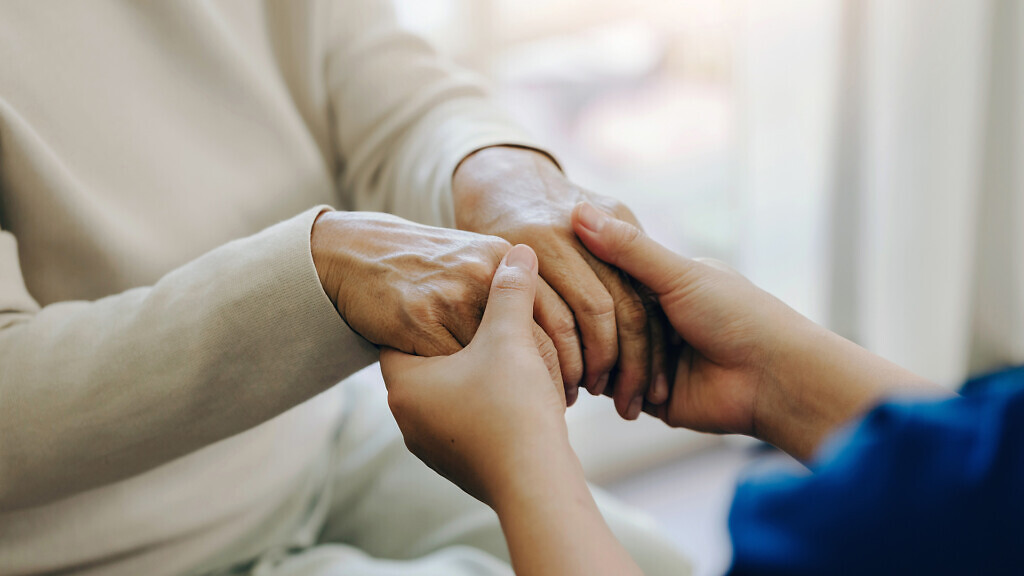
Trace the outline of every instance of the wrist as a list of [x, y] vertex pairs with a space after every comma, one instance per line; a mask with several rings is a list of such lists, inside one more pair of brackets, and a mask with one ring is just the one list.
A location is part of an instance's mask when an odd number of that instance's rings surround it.
[[533, 182], [526, 187], [533, 193], [547, 193], [553, 188], [565, 188], [554, 184], [558, 182], [568, 183], [558, 164], [547, 154], [535, 149], [506, 146], [495, 146], [478, 150], [463, 159], [453, 174], [452, 187], [457, 226], [464, 229], [463, 224], [472, 225], [472, 219], [484, 211], [477, 209], [483, 200], [493, 197], [495, 191], [510, 190], [521, 194], [523, 187], [513, 188], [510, 184], [527, 181]]
[[809, 460], [824, 440], [841, 427], [865, 413], [884, 398], [903, 391], [934, 395], [938, 387], [922, 378], [809, 321], [805, 321], [804, 325], [793, 331], [781, 342], [762, 383], [755, 407], [755, 436], [772, 444], [801, 460]]
[[554, 435], [549, 434], [532, 442], [517, 441], [517, 449], [496, 472], [495, 476], [490, 484], [489, 497], [490, 504], [500, 516], [507, 511], [511, 514], [528, 506], [540, 505], [555, 498], [588, 493], [582, 465], [569, 444], [566, 433], [565, 439], [552, 440]]
[[350, 220], [356, 216], [351, 212], [332, 210], [325, 210], [318, 215], [313, 224], [310, 235], [310, 246], [312, 259], [322, 288], [337, 310], [342, 311], [339, 306], [341, 277], [337, 272], [338, 266], [337, 259], [338, 247], [347, 245], [346, 234], [348, 230]]
[[311, 256], [322, 288], [333, 304], [337, 309], [337, 294], [332, 285], [331, 278], [331, 270], [329, 252], [335, 236], [334, 221], [337, 213], [333, 210], [324, 210], [315, 219], [310, 232], [310, 244]]

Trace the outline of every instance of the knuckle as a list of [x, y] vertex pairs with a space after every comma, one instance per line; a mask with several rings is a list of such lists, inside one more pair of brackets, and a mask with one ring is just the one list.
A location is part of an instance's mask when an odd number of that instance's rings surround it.
[[438, 317], [438, 312], [437, 307], [433, 299], [423, 294], [414, 297], [405, 304], [404, 312], [409, 321], [415, 326], [421, 327], [435, 323]]
[[554, 320], [549, 323], [550, 336], [556, 340], [564, 341], [576, 337], [576, 324], [575, 319], [571, 313], [558, 314]]
[[456, 283], [449, 289], [445, 299], [448, 303], [451, 309], [461, 314], [472, 313], [478, 308], [482, 309], [486, 301], [488, 284], [484, 282], [473, 280]]
[[583, 313], [587, 316], [596, 320], [609, 320], [614, 321], [615, 308], [613, 299], [610, 295], [606, 293], [591, 296], [583, 305]]
[[486, 292], [496, 270], [498, 264], [487, 262], [476, 262], [468, 267], [465, 277], [462, 282], [468, 295], [476, 295], [481, 291]]
[[495, 256], [499, 259], [505, 255], [513, 246], [511, 243], [503, 238], [496, 236], [486, 236], [485, 239], [487, 249], [490, 253], [491, 256]]
[[648, 322], [647, 313], [643, 306], [638, 302], [628, 302], [623, 305], [620, 311], [617, 315], [617, 321], [620, 331], [633, 335], [647, 333], [647, 326]]

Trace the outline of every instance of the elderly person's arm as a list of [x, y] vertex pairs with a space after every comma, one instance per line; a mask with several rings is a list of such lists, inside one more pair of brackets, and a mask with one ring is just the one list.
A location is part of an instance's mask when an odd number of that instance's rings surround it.
[[[251, 236], [230, 242], [133, 289], [94, 300], [38, 302], [26, 286], [13, 233], [0, 232], [0, 512], [40, 505], [131, 477], [265, 422], [309, 399], [376, 359], [376, 344], [414, 342], [409, 351], [433, 354], [475, 331], [491, 274], [509, 245], [499, 238], [434, 228], [379, 214], [337, 213], [320, 206]], [[336, 19], [316, 11], [332, 9], [326, 2], [267, 3], [257, 15], [275, 20], [268, 33], [283, 76], [309, 74], [308, 83], [289, 76], [278, 86], [260, 86], [258, 98], [277, 95], [285, 102], [269, 108], [285, 115], [296, 110], [323, 151], [335, 143], [338, 155], [324, 154], [324, 162], [337, 163], [352, 205], [370, 209], [378, 184], [410, 196], [379, 207], [434, 222], [452, 174], [456, 157], [479, 146], [510, 140], [511, 127], [471, 138], [453, 151], [418, 142], [450, 127], [433, 119], [430, 75], [418, 77], [416, 68], [431, 69], [430, 59], [401, 49], [408, 40], [380, 37], [377, 23], [388, 16], [381, 1]], [[343, 50], [311, 48], [307, 58], [294, 56], [299, 48], [287, 44], [291, 32], [305, 45], [346, 43], [383, 56], [391, 64], [408, 60], [405, 93], [375, 82], [361, 70], [382, 65], [380, 60], [345, 59]], [[44, 198], [61, 187], [24, 177], [33, 160], [12, 146], [4, 148], [2, 171], [10, 182], [19, 182], [19, 193]], [[19, 230], [68, 227], [57, 215], [52, 222], [19, 209], [18, 195], [8, 192], [4, 205]], [[295, 177], [278, 185], [282, 191], [319, 186], [319, 167], [299, 163], [312, 183]], [[3, 136], [44, 143], [23, 126], [4, 123]], [[350, 90], [379, 96], [375, 98], [340, 98]], [[227, 69], [247, 69], [249, 52]], [[287, 198], [263, 202], [292, 209]], [[478, 129], [487, 123], [468, 114], [467, 121]], [[253, 117], [251, 125], [284, 123]], [[73, 249], [63, 248], [60, 258], [75, 258]], [[48, 171], [62, 176], [60, 159]], [[226, 211], [225, 220], [247, 217]], [[350, 82], [370, 84], [360, 88], [345, 87]], [[329, 62], [313, 54], [334, 54]]]
[[[300, 10], [314, 11], [300, 17], [323, 21], [323, 37], [291, 39], [297, 51], [321, 41], [323, 62], [308, 66], [309, 86], [323, 81], [332, 122], [327, 137], [333, 142], [341, 186], [348, 200], [347, 208], [388, 212], [428, 224], [455, 227], [534, 246], [541, 258], [536, 320], [555, 343], [570, 404], [575, 399], [579, 383], [595, 393], [613, 392], [619, 413], [635, 419], [644, 400], [662, 403], [668, 394], [664, 325], [651, 297], [608, 266], [589, 255], [572, 234], [569, 212], [580, 199], [588, 198], [615, 210], [620, 216], [633, 219], [628, 209], [610, 199], [598, 197], [572, 184], [548, 155], [529, 149], [534, 143], [490, 101], [478, 80], [443, 60], [421, 39], [397, 27], [389, 2], [378, 0], [348, 0], [309, 4]], [[461, 345], [466, 344], [473, 330], [451, 330]], [[397, 342], [398, 347], [411, 352], [411, 343]]]
[[308, 399], [375, 360], [376, 349], [346, 326], [323, 291], [310, 252], [310, 229], [321, 209], [313, 209], [250, 237], [231, 242], [171, 272], [153, 284], [97, 300], [60, 302], [40, 307], [27, 290], [21, 274], [15, 237], [0, 231], [0, 510], [5, 511], [47, 502], [128, 477], [255, 426]]

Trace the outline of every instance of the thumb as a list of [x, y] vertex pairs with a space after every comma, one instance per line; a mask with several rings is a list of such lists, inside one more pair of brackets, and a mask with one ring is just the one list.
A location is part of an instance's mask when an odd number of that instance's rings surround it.
[[661, 296], [669, 294], [678, 284], [679, 280], [697, 264], [693, 261], [677, 255], [652, 239], [636, 226], [618, 219], [586, 202], [582, 202], [574, 208], [572, 215], [573, 227], [580, 240], [593, 255], [626, 273]]
[[518, 333], [532, 340], [534, 302], [537, 282], [538, 266], [537, 256], [529, 246], [520, 244], [513, 247], [505, 256], [494, 274], [487, 303], [479, 329], [479, 333], [503, 332], [507, 334]]

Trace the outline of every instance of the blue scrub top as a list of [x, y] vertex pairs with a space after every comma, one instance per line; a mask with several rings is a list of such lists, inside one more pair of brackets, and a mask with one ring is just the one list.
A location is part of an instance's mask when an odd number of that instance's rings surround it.
[[969, 381], [960, 397], [939, 401], [892, 401], [875, 408], [863, 420], [828, 443], [810, 466], [814, 473], [777, 472], [748, 479], [738, 487], [728, 522], [734, 549], [731, 575], [866, 575], [1007, 574], [1024, 575], [1024, 367]]

